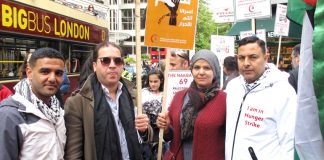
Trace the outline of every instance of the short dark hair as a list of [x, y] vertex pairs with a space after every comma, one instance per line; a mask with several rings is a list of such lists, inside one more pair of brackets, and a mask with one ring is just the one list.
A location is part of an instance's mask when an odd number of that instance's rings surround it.
[[257, 43], [259, 47], [260, 47], [263, 54], [265, 54], [266, 53], [265, 42], [257, 37], [255, 36], [248, 36], [250, 37], [246, 37], [244, 38], [239, 41], [238, 42], [238, 48], [244, 45], [251, 43]]
[[297, 45], [293, 47], [292, 52], [293, 56], [296, 57], [300, 55], [300, 44], [297, 44]]
[[40, 48], [38, 49], [34, 52], [32, 54], [29, 60], [29, 62], [28, 62], [31, 67], [34, 67], [36, 63], [37, 60], [43, 58], [50, 58], [61, 59], [64, 63], [64, 58], [62, 54], [58, 51], [55, 49], [47, 47], [43, 47], [45, 48]]
[[189, 55], [187, 51], [185, 50], [172, 48], [171, 51], [170, 49], [171, 55], [172, 57], [176, 57], [176, 55], [177, 55], [185, 60], [187, 60], [189, 63]]
[[96, 62], [98, 57], [98, 51], [102, 48], [107, 47], [111, 47], [109, 46], [116, 48], [120, 51], [122, 58], [124, 54], [123, 55], [123, 51], [121, 47], [114, 43], [110, 42], [106, 40], [107, 41], [105, 41], [101, 43], [96, 46], [95, 51], [93, 54], [93, 62]]
[[232, 56], [229, 56], [225, 58], [224, 61], [224, 66], [225, 68], [231, 71], [239, 70], [238, 69], [237, 59], [236, 58]]
[[146, 82], [146, 87], [150, 88], [149, 87], [149, 79], [150, 75], [158, 75], [158, 79], [159, 78], [161, 82], [159, 87], [159, 91], [163, 91], [164, 83], [164, 76], [162, 71], [158, 69], [153, 69], [149, 71]]
[[93, 73], [94, 73], [93, 67], [92, 63], [93, 65], [93, 57], [91, 56], [94, 56], [90, 54], [89, 56], [83, 64], [81, 69], [80, 71], [80, 75], [78, 79], [78, 87], [81, 88], [82, 88], [83, 85], [86, 80], [87, 80], [88, 76], [92, 74]]

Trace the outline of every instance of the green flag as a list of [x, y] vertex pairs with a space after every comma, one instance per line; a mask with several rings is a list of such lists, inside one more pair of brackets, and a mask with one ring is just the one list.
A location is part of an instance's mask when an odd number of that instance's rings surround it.
[[292, 21], [301, 25], [303, 24], [304, 12], [305, 10], [309, 10], [313, 8], [313, 7], [307, 4], [302, 0], [288, 0], [287, 17]]
[[320, 126], [322, 135], [324, 135], [324, 82], [323, 84], [324, 76], [324, 52], [323, 48], [324, 40], [323, 34], [324, 36], [324, 0], [318, 0], [316, 6], [316, 8], [314, 16], [314, 22], [313, 43], [313, 56], [314, 60], [313, 65], [313, 82], [319, 110], [320, 122]]
[[295, 142], [299, 157], [295, 156], [295, 160], [299, 158], [303, 160], [312, 160], [323, 159], [324, 155], [324, 144], [323, 140], [324, 128], [324, 86], [322, 81], [324, 80], [324, 50], [321, 48], [324, 43], [324, 0], [317, 0], [316, 9], [314, 14], [307, 14], [304, 18], [305, 11], [315, 8], [307, 4], [302, 0], [288, 0], [288, 6], [287, 17], [291, 20], [303, 25], [303, 30], [301, 46], [301, 57], [299, 69], [298, 86], [298, 108], [296, 125]]

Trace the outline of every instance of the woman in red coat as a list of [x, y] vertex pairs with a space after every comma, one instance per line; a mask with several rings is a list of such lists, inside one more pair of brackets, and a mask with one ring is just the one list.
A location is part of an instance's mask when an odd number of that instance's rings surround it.
[[6, 86], [5, 86], [2, 84], [0, 84], [0, 102], [5, 99], [11, 95], [12, 95], [11, 89], [10, 91]]
[[157, 126], [164, 129], [164, 137], [165, 141], [171, 141], [169, 150], [165, 154], [162, 159], [170, 159], [174, 158], [178, 160], [211, 160], [224, 160], [225, 144], [225, 130], [226, 94], [219, 88], [220, 70], [219, 61], [215, 54], [208, 50], [201, 50], [192, 57], [190, 68], [194, 79], [189, 88], [176, 93], [169, 108], [169, 112], [159, 114], [157, 121]]

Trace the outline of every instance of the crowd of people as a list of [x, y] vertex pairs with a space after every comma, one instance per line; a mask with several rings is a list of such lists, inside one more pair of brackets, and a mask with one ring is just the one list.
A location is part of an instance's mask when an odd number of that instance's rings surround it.
[[[141, 91], [143, 112], [136, 112], [136, 95], [134, 91], [136, 86], [130, 81], [122, 77], [125, 65], [123, 58], [124, 54], [122, 48], [116, 44], [106, 41], [97, 45], [94, 52], [82, 66], [77, 88], [64, 103], [60, 102], [59, 98], [66, 70], [63, 55], [53, 48], [40, 48], [26, 58], [26, 63], [23, 68], [21, 81], [14, 87], [14, 94], [6, 92], [6, 96], [2, 96], [2, 91], [7, 89], [0, 84], [0, 96], [3, 100], [0, 105], [0, 160], [15, 159], [73, 159], [100, 160], [107, 159], [111, 160], [122, 159], [138, 160], [142, 159], [149, 160], [157, 158], [157, 146], [159, 139], [159, 130], [164, 129], [163, 159], [205, 160], [210, 159], [217, 160], [256, 159], [294, 159], [294, 135], [297, 107], [296, 91], [288, 81], [289, 74], [283, 73], [272, 64], [267, 63], [267, 58], [265, 42], [253, 36], [242, 39], [238, 43], [238, 49], [235, 57], [229, 57], [224, 60], [224, 64], [220, 64], [217, 56], [211, 50], [201, 50], [195, 53], [190, 60], [187, 50], [171, 49], [170, 64], [170, 70], [190, 70], [194, 78], [189, 87], [176, 93], [167, 111], [162, 113], [163, 89], [165, 77], [163, 73], [165, 64], [161, 63], [158, 67], [148, 68], [147, 77]], [[226, 77], [224, 87], [220, 86], [221, 65], [223, 65]]]

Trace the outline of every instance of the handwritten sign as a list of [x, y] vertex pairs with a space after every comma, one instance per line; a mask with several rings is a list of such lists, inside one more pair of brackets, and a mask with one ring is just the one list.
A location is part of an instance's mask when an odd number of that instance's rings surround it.
[[228, 56], [234, 56], [235, 50], [235, 40], [233, 36], [224, 36], [212, 35], [211, 38], [211, 51], [215, 53], [217, 55], [220, 64], [223, 64], [223, 60]]
[[[264, 29], [260, 29], [256, 30], [256, 35], [257, 37], [265, 42], [266, 42], [266, 30]], [[240, 39], [242, 39], [246, 37], [254, 35], [255, 34], [251, 31], [241, 31], [240, 34]]]
[[168, 92], [167, 99], [167, 103], [166, 101], [167, 107], [169, 107], [174, 96], [176, 92], [180, 91], [186, 88], [188, 88], [193, 80], [193, 78], [191, 72], [186, 70], [177, 70], [175, 71], [170, 71], [168, 75], [168, 87], [167, 94]]
[[277, 4], [276, 16], [274, 29], [274, 33], [278, 35], [287, 36], [288, 36], [289, 31], [289, 27], [290, 23], [289, 18], [288, 20], [286, 16], [287, 12], [287, 6], [285, 5]]

